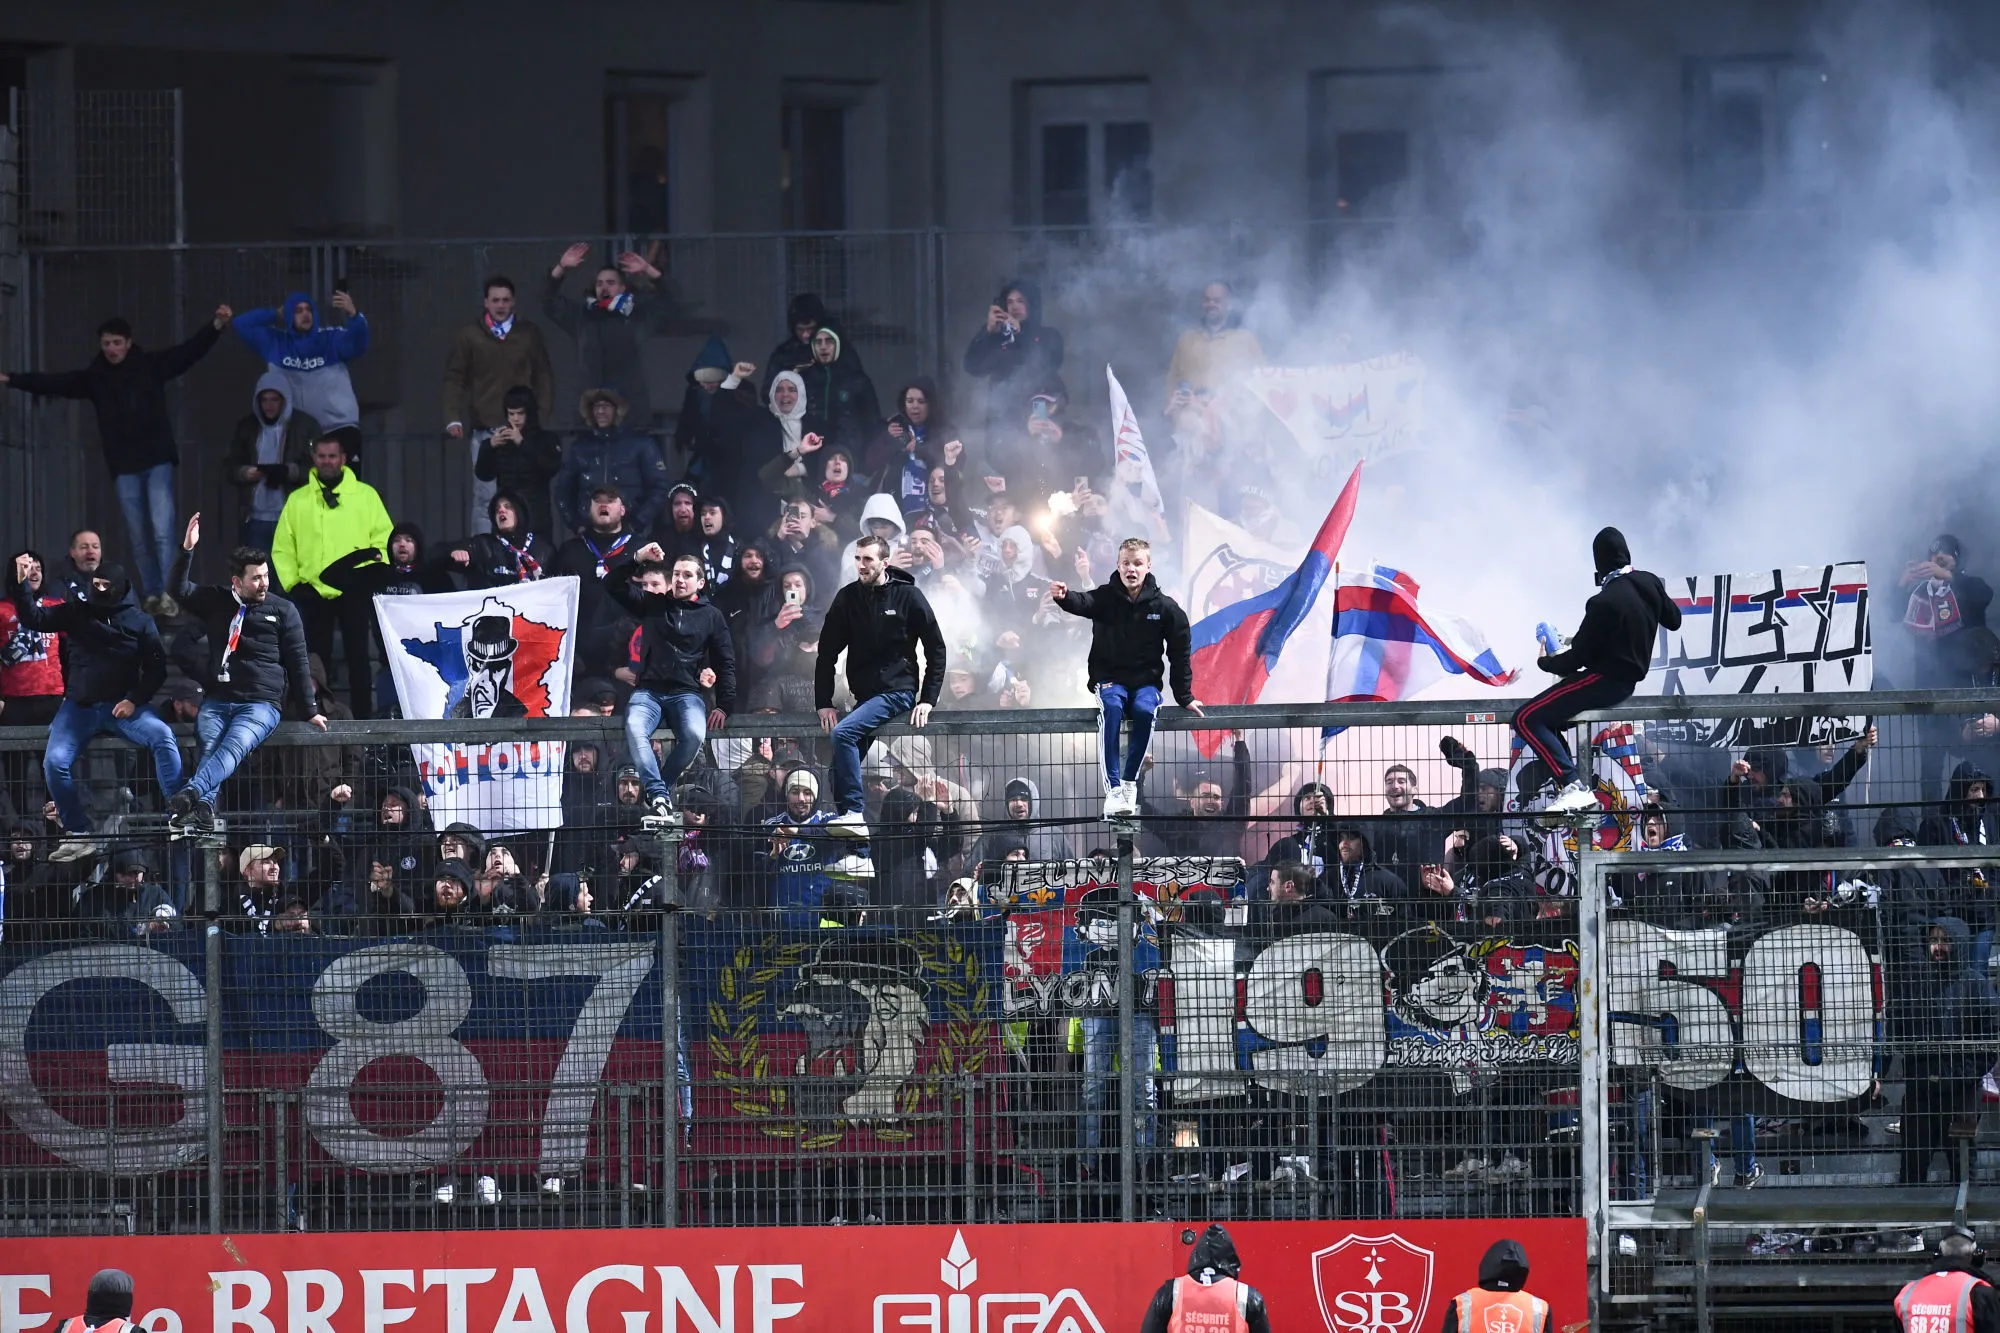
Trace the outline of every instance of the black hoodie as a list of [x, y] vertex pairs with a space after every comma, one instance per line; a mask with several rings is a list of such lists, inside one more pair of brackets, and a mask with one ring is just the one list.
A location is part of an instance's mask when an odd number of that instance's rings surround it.
[[[840, 587], [826, 613], [819, 643], [815, 676], [816, 708], [833, 707], [835, 661], [844, 649], [847, 654], [846, 681], [858, 704], [884, 693], [915, 692], [919, 703], [935, 705], [941, 692], [946, 656], [943, 633], [929, 603], [906, 570], [889, 567], [881, 584], [867, 585], [857, 581]], [[925, 653], [920, 686], [916, 648], [920, 642]]]
[[[1483, 1256], [1478, 1269], [1478, 1286], [1481, 1290], [1501, 1292], [1516, 1292], [1524, 1290], [1529, 1273], [1529, 1266], [1525, 1250], [1519, 1242], [1511, 1239], [1503, 1239], [1494, 1243]], [[1446, 1318], [1442, 1326], [1443, 1333], [1459, 1333], [1456, 1300], [1448, 1302]], [[1519, 1333], [1553, 1333], [1547, 1329], [1523, 1329]], [[1465, 1333], [1481, 1333], [1477, 1329]]]
[[1066, 352], [1062, 334], [1042, 322], [1042, 301], [1038, 285], [1023, 278], [1006, 283], [993, 302], [1004, 309], [1009, 292], [1020, 291], [1026, 307], [1026, 316], [1017, 330], [981, 328], [969, 344], [963, 361], [966, 374], [993, 381], [988, 396], [988, 436], [1011, 424], [1018, 425], [1035, 393], [1047, 392], [1067, 394], [1059, 373]]
[[[1224, 1279], [1239, 1280], [1240, 1261], [1230, 1236], [1221, 1224], [1212, 1222], [1191, 1248], [1187, 1275], [1205, 1286]], [[1174, 1314], [1176, 1279], [1169, 1279], [1158, 1288], [1143, 1318], [1140, 1333], [1166, 1333]], [[1250, 1289], [1243, 1309], [1248, 1333], [1269, 1333], [1270, 1325], [1263, 1296], [1254, 1287]]]
[[550, 484], [562, 465], [560, 438], [540, 422], [538, 403], [532, 390], [523, 385], [507, 390], [502, 402], [505, 409], [520, 409], [527, 413], [520, 444], [495, 444], [490, 438], [481, 444], [475, 463], [475, 476], [482, 481], [495, 482], [502, 491], [513, 492], [526, 500], [526, 525], [535, 533], [551, 533]]
[[[532, 508], [520, 494], [504, 488], [496, 491], [488, 506], [489, 521], [496, 524], [494, 531], [474, 536], [452, 549], [465, 551], [469, 562], [462, 570], [466, 588], [471, 589], [509, 586], [548, 577], [552, 573], [555, 557], [553, 545], [539, 530], [534, 529]], [[528, 527], [525, 531], [518, 527], [511, 536], [503, 537], [498, 531], [495, 515], [501, 502], [510, 502]]]
[[1658, 576], [1641, 569], [1621, 573], [1632, 561], [1625, 539], [1616, 528], [1605, 527], [1595, 537], [1592, 549], [1601, 590], [1587, 602], [1583, 620], [1567, 651], [1542, 658], [1540, 665], [1554, 675], [1593, 670], [1614, 681], [1637, 685], [1649, 671], [1659, 628], [1679, 629], [1681, 613]]
[[122, 576], [111, 580], [111, 587], [101, 594], [91, 587], [86, 598], [44, 606], [43, 598], [16, 584], [13, 598], [21, 623], [30, 630], [64, 635], [65, 699], [84, 707], [128, 701], [143, 709], [160, 690], [167, 676], [167, 653], [156, 624], [131, 598], [129, 584]]
[[[1143, 687], [1161, 688], [1165, 674], [1170, 674], [1175, 700], [1184, 706], [1195, 698], [1191, 668], [1189, 620], [1183, 608], [1161, 590], [1150, 572], [1134, 598], [1116, 577], [1089, 592], [1071, 591], [1055, 602], [1062, 610], [1092, 621], [1092, 637], [1088, 660], [1088, 688], [1109, 682], [1134, 690]], [[1163, 673], [1162, 656], [1168, 665]]]
[[113, 366], [101, 352], [84, 368], [68, 372], [42, 373], [14, 372], [7, 386], [35, 395], [90, 400], [95, 410], [100, 440], [108, 468], [114, 477], [144, 472], [159, 464], [177, 464], [180, 460], [166, 397], [166, 382], [185, 373], [215, 346], [221, 331], [208, 321], [184, 342], [155, 353], [133, 343], [122, 361]]

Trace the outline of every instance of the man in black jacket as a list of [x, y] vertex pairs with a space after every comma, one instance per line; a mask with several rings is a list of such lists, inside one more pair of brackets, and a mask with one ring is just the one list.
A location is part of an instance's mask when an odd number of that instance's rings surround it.
[[173, 558], [172, 530], [175, 525], [174, 473], [179, 457], [165, 395], [166, 382], [184, 373], [208, 353], [234, 315], [229, 306], [219, 306], [210, 322], [182, 343], [155, 354], [134, 344], [130, 324], [122, 318], [110, 318], [98, 327], [99, 355], [88, 365], [72, 372], [0, 374], [0, 383], [34, 395], [89, 400], [95, 410], [103, 454], [116, 487], [149, 613], [175, 614], [163, 601], [166, 574]]
[[[1088, 685], [1097, 695], [1100, 712], [1100, 743], [1105, 786], [1104, 818], [1129, 818], [1138, 812], [1136, 781], [1148, 749], [1163, 678], [1161, 659], [1164, 654], [1177, 701], [1198, 717], [1204, 711], [1194, 692], [1190, 655], [1189, 621], [1182, 607], [1159, 588], [1151, 572], [1150, 543], [1130, 537], [1120, 544], [1116, 577], [1092, 592], [1072, 594], [1064, 582], [1051, 582], [1048, 592], [1055, 606], [1092, 622], [1092, 638], [1088, 661]], [[1130, 732], [1123, 768], [1119, 759], [1120, 730], [1129, 714]]]
[[[827, 824], [834, 833], [864, 839], [868, 836], [860, 761], [877, 728], [898, 714], [908, 710], [912, 727], [924, 727], [941, 691], [945, 660], [944, 636], [930, 605], [907, 571], [889, 567], [889, 543], [878, 536], [865, 536], [855, 545], [856, 581], [839, 588], [824, 618], [816, 661], [815, 686], [819, 722], [833, 739], [832, 773], [836, 814]], [[835, 664], [843, 651], [847, 653], [846, 682], [857, 704], [843, 721], [833, 706]], [[917, 654], [920, 643], [924, 652], [920, 686]]]
[[1902, 1184], [1925, 1184], [1933, 1155], [1942, 1153], [1950, 1181], [1958, 1179], [1959, 1161], [1948, 1134], [1954, 1120], [1978, 1114], [1982, 1076], [1991, 1064], [1994, 1044], [2000, 1037], [2000, 997], [1973, 960], [1971, 933], [1963, 920], [1944, 914], [1922, 923], [1895, 943], [1898, 954], [1887, 973], [1891, 986], [1890, 1041], [1902, 1049], [1904, 1074]]
[[311, 679], [303, 623], [293, 603], [272, 594], [269, 554], [240, 546], [229, 556], [230, 584], [194, 586], [189, 577], [192, 553], [199, 540], [199, 512], [188, 522], [181, 553], [172, 570], [171, 583], [183, 608], [204, 624], [209, 656], [207, 692], [196, 722], [201, 754], [195, 773], [169, 803], [170, 824], [203, 833], [214, 829], [214, 800], [221, 785], [277, 725], [288, 688], [310, 724], [324, 732], [328, 722], [318, 707]]
[[1244, 1333], [1268, 1333], [1271, 1327], [1262, 1294], [1237, 1278], [1242, 1266], [1229, 1234], [1221, 1224], [1212, 1222], [1191, 1249], [1186, 1276], [1168, 1279], [1157, 1290], [1143, 1317], [1140, 1333], [1167, 1333], [1171, 1329], [1232, 1329]]
[[64, 699], [50, 725], [42, 769], [67, 835], [50, 861], [79, 860], [96, 854], [89, 818], [72, 776], [74, 759], [95, 736], [110, 730], [151, 751], [156, 775], [164, 796], [173, 797], [180, 787], [182, 763], [170, 727], [146, 707], [166, 679], [167, 654], [155, 622], [132, 600], [129, 582], [122, 577], [93, 579], [85, 597], [48, 605], [26, 584], [34, 558], [20, 554], [15, 561], [14, 604], [22, 624], [32, 631], [63, 634], [67, 658]]
[[578, 623], [580, 627], [578, 656], [587, 674], [609, 676], [625, 662], [633, 625], [620, 606], [606, 597], [604, 587], [612, 566], [630, 562], [629, 553], [638, 539], [626, 523], [626, 505], [618, 487], [607, 484], [594, 488], [587, 511], [587, 527], [557, 550], [550, 576], [573, 575], [579, 579]]
[[531, 513], [528, 501], [516, 491], [498, 489], [487, 507], [490, 531], [472, 536], [450, 548], [448, 557], [461, 573], [467, 589], [502, 587], [538, 580], [549, 575], [554, 545], [542, 534], [531, 530]]
[[1517, 709], [1511, 724], [1563, 787], [1546, 809], [1552, 817], [1577, 816], [1598, 808], [1596, 796], [1560, 733], [1581, 712], [1611, 707], [1627, 699], [1649, 671], [1659, 627], [1678, 629], [1682, 613], [1655, 574], [1632, 568], [1629, 547], [1618, 529], [1606, 526], [1592, 541], [1598, 593], [1588, 601], [1582, 623], [1566, 651], [1537, 659], [1542, 671], [1565, 677]]
[[[711, 727], [718, 728], [735, 706], [736, 675], [733, 648], [726, 616], [700, 597], [704, 577], [699, 555], [679, 555], [668, 570], [660, 569], [665, 555], [659, 543], [649, 543], [637, 553], [644, 588], [633, 587], [630, 565], [613, 568], [604, 583], [605, 593], [635, 616], [640, 624], [639, 664], [635, 688], [627, 705], [625, 728], [629, 759], [640, 775], [651, 818], [663, 822], [678, 819], [671, 800], [672, 787], [697, 756]], [[665, 715], [676, 740], [663, 765], [656, 761], [650, 739]], [[712, 671], [716, 706], [704, 710], [703, 673]]]

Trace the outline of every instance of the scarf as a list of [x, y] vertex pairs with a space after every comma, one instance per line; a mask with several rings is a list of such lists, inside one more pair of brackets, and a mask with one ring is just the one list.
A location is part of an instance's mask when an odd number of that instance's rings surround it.
[[633, 311], [633, 295], [628, 291], [609, 298], [586, 297], [586, 305], [589, 309], [628, 318]]
[[1941, 638], [1957, 632], [1964, 627], [1951, 580], [1930, 579], [1919, 582], [1910, 593], [1903, 624], [1913, 634], [1922, 638]]
[[512, 554], [517, 582], [536, 581], [541, 576], [539, 562], [529, 551], [533, 538], [532, 532], [518, 546], [497, 531], [493, 535]]
[[632, 533], [621, 533], [608, 549], [600, 550], [595, 541], [589, 534], [585, 532], [583, 540], [595, 559], [595, 576], [600, 579], [607, 577], [609, 560], [614, 559], [622, 553], [632, 537]]
[[241, 634], [246, 619], [247, 605], [238, 596], [237, 605], [230, 625], [224, 650], [219, 663], [215, 679], [217, 683], [229, 683], [231, 679], [229, 668], [230, 661], [239, 646]]
[[[767, 399], [770, 412], [779, 422], [783, 436], [782, 443], [784, 453], [795, 457], [799, 452], [803, 431], [802, 423], [806, 410], [806, 394], [804, 382], [795, 371], [782, 371], [772, 379], [771, 392]], [[795, 407], [791, 413], [783, 413], [777, 408], [774, 392], [777, 385], [788, 379], [796, 391]]]
[[482, 316], [483, 324], [487, 332], [498, 340], [504, 341], [510, 334], [515, 322], [514, 316], [510, 316], [504, 321], [495, 321], [489, 312]]

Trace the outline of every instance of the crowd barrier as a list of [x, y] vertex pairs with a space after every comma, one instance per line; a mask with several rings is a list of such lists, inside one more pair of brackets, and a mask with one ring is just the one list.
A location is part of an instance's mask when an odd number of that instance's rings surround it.
[[[877, 824], [871, 878], [773, 789], [795, 767], [824, 771], [814, 722], [773, 716], [731, 721], [681, 794], [708, 822], [690, 836], [662, 839], [617, 800], [620, 719], [285, 726], [234, 782], [215, 838], [168, 842], [146, 764], [115, 742], [92, 748], [85, 789], [108, 835], [101, 858], [10, 861], [0, 971], [0, 1229], [13, 1236], [886, 1224], [952, 1229], [1011, 1222], [1376, 1222], [1397, 1229], [1461, 1219], [1580, 1219], [1600, 1301], [1647, 1310], [1718, 1299], [1730, 1276], [1835, 1253], [1859, 1286], [1907, 1266], [1907, 1232], [1988, 1215], [2000, 1007], [1989, 982], [1995, 921], [1975, 809], [1944, 805], [1943, 774], [1982, 757], [1958, 723], [2000, 708], [2000, 694], [1636, 700], [1596, 723], [1601, 816], [1567, 831], [1477, 797], [1496, 769], [1530, 785], [1509, 750], [1504, 702], [1252, 708], [1164, 718], [1137, 833], [1101, 821], [1089, 712], [939, 713], [923, 732], [890, 727], [870, 766], [871, 792], [908, 788], [925, 811], [909, 835]], [[425, 901], [438, 830], [422, 826], [452, 778], [416, 764], [412, 744], [542, 747], [569, 789], [559, 807], [474, 812], [479, 834], [514, 857], [493, 879], [528, 896], [453, 915]], [[1832, 803], [1801, 812], [1726, 781], [1734, 758], [1773, 767], [1772, 750], [1687, 743], [1687, 734], [1788, 739], [1793, 779], [1844, 778]], [[39, 738], [0, 730], [0, 791], [32, 817]], [[1326, 890], [1303, 909], [1268, 900], [1271, 865], [1319, 856]], [[370, 861], [414, 891], [385, 912], [353, 894]], [[1405, 764], [1426, 809], [1384, 814], [1384, 769]], [[1342, 869], [1342, 831], [1361, 831], [1379, 864]], [[1648, 852], [1642, 812], [1665, 796], [1671, 833]], [[1302, 822], [1295, 798], [1322, 782], [1332, 809]], [[379, 811], [415, 799], [417, 828], [382, 825]], [[258, 858], [284, 867], [268, 890], [245, 875]], [[1879, 739], [1858, 764], [1847, 753], [1868, 723]]]

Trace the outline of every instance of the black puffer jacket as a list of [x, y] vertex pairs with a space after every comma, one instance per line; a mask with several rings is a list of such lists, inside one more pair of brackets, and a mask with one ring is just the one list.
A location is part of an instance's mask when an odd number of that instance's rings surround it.
[[77, 599], [44, 606], [42, 598], [17, 584], [13, 599], [22, 624], [33, 631], [63, 634], [65, 654], [65, 699], [83, 706], [129, 701], [143, 708], [162, 688], [167, 674], [167, 653], [155, 622], [133, 601], [129, 582], [120, 576], [106, 592], [90, 591], [88, 600]]
[[475, 476], [481, 481], [495, 482], [500, 490], [515, 493], [527, 502], [526, 523], [536, 533], [552, 532], [550, 484], [561, 468], [562, 456], [560, 438], [540, 421], [539, 405], [532, 390], [523, 385], [508, 390], [503, 399], [504, 408], [522, 410], [527, 414], [520, 444], [497, 444], [489, 439], [482, 443], [475, 462]]
[[[1229, 1234], [1221, 1224], [1212, 1222], [1191, 1249], [1188, 1264], [1188, 1277], [1205, 1286], [1221, 1281], [1237, 1282], [1241, 1264]], [[1166, 1333], [1173, 1319], [1177, 1279], [1169, 1279], [1157, 1289], [1142, 1321], [1141, 1333]], [[1270, 1323], [1262, 1295], [1253, 1287], [1248, 1290], [1242, 1309], [1248, 1333], [1269, 1333]]]
[[1190, 625], [1184, 609], [1160, 589], [1154, 577], [1148, 573], [1136, 596], [1129, 595], [1117, 577], [1089, 592], [1072, 591], [1056, 602], [1063, 610], [1092, 621], [1093, 629], [1088, 661], [1089, 688], [1108, 682], [1132, 689], [1148, 686], [1158, 689], [1170, 671], [1174, 698], [1183, 706], [1194, 699], [1190, 652]]

